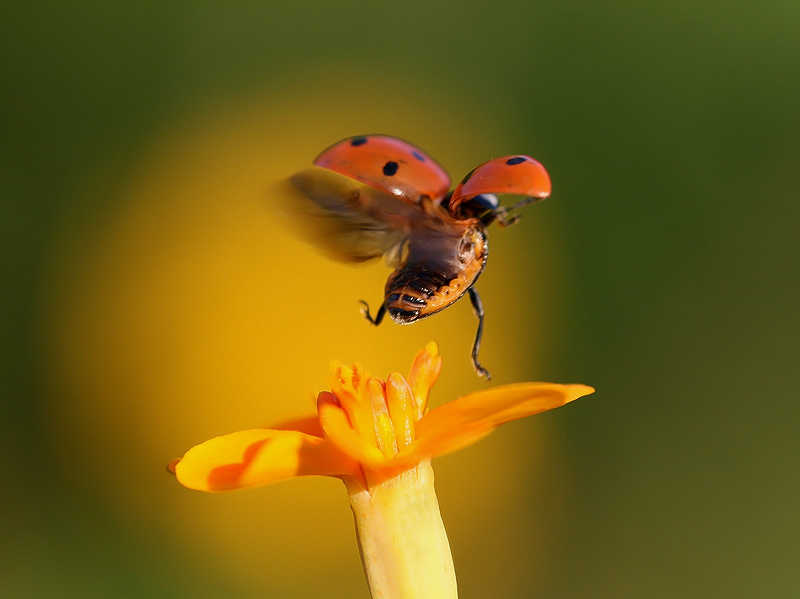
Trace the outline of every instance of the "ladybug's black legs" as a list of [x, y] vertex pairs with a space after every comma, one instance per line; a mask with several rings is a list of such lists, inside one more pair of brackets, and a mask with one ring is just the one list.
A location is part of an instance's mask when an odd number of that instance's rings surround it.
[[472, 362], [478, 376], [484, 376], [487, 381], [491, 380], [491, 375], [486, 369], [482, 367], [478, 361], [478, 355], [482, 338], [484, 319], [484, 311], [480, 297], [474, 287], [470, 287], [468, 291], [469, 295], [475, 314], [478, 318], [479, 322], [471, 354]]
[[366, 301], [360, 299], [360, 303], [363, 305], [362, 312], [363, 316], [372, 324], [376, 326], [381, 323], [385, 315], [387, 309], [385, 302], [381, 305], [377, 312], [375, 317], [373, 318], [370, 313], [369, 307]]

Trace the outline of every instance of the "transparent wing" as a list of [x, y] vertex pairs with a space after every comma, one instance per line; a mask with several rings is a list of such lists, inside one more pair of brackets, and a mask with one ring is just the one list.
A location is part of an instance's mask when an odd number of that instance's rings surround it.
[[391, 264], [398, 256], [410, 229], [410, 224], [420, 210], [415, 204], [400, 199], [327, 169], [318, 167], [312, 167], [301, 171], [279, 183], [277, 191], [281, 200], [286, 202], [287, 211], [300, 237], [318, 248], [334, 259], [343, 262], [362, 262], [385, 255]]

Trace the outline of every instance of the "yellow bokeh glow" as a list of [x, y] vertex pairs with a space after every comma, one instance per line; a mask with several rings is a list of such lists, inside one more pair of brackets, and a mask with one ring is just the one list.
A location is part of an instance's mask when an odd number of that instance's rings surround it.
[[[184, 490], [165, 473], [164, 465], [191, 446], [213, 436], [310, 412], [315, 392], [324, 389], [330, 360], [358, 361], [381, 378], [396, 369], [405, 374], [415, 352], [431, 339], [439, 342], [445, 368], [431, 399], [433, 406], [486, 384], [473, 373], [468, 356], [476, 322], [467, 301], [414, 326], [368, 326], [358, 311], [359, 298], [378, 307], [388, 270], [381, 262], [358, 267], [333, 263], [288, 234], [280, 213], [280, 198], [269, 197], [270, 183], [308, 165], [316, 153], [344, 136], [376, 132], [395, 134], [419, 144], [449, 168], [454, 179], [496, 153], [525, 151], [500, 144], [491, 121], [464, 129], [470, 109], [454, 100], [432, 102], [422, 94], [402, 100], [362, 89], [355, 103], [345, 74], [323, 76], [316, 93], [290, 82], [281, 97], [253, 95], [195, 109], [178, 127], [162, 132], [130, 167], [106, 214], [68, 222], [60, 238], [49, 295], [54, 334], [51, 349], [56, 374], [51, 384], [51, 418], [55, 442], [64, 444], [64, 468], [82, 464], [76, 484], [94, 485], [116, 505], [121, 519], [161, 530], [199, 564], [215, 570], [241, 588], [284, 596], [315, 596], [325, 579], [326, 596], [365, 596], [343, 485], [332, 479], [299, 480], [248, 493], [209, 495]], [[467, 545], [454, 548], [457, 569], [468, 569], [470, 556], [486, 557], [482, 540], [491, 536], [481, 518], [494, 523], [498, 543], [521, 542], [514, 521], [528, 507], [516, 498], [538, 465], [530, 461], [540, 441], [521, 437], [522, 427], [510, 427], [461, 458], [455, 457], [446, 479], [469, 495], [468, 503], [441, 507], [452, 538]], [[493, 252], [478, 287], [483, 291], [487, 317], [482, 360], [500, 383], [521, 380], [540, 347], [535, 298], [520, 290], [552, 285], [539, 262], [512, 250], [523, 245], [511, 229], [492, 231]], [[524, 571], [525, 565], [505, 553], [490, 565], [491, 579]], [[447, 488], [442, 497], [459, 497], [459, 489]], [[425, 89], [423, 81], [408, 89]]]

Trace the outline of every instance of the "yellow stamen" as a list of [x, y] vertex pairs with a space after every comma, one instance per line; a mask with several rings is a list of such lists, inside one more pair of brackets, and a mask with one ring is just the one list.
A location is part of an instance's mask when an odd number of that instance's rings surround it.
[[333, 394], [338, 398], [340, 405], [344, 410], [349, 418], [350, 423], [355, 432], [373, 446], [378, 447], [372, 415], [372, 408], [365, 392], [368, 379], [368, 374], [358, 362], [351, 367], [339, 364], [336, 368], [333, 378], [329, 381]]
[[367, 386], [368, 394], [371, 405], [376, 440], [379, 448], [387, 459], [396, 455], [398, 449], [393, 425], [389, 413], [386, 400], [386, 391], [383, 382], [378, 379], [370, 379]]
[[415, 428], [414, 423], [416, 419], [415, 415], [417, 407], [414, 401], [410, 387], [403, 377], [397, 373], [393, 373], [387, 378], [386, 387], [386, 398], [395, 433], [398, 451], [409, 445], [415, 439]]

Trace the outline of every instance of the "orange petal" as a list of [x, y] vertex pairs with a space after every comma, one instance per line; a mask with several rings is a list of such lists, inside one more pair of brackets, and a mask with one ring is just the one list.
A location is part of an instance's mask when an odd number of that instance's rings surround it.
[[255, 429], [237, 432], [214, 438], [190, 449], [174, 467], [175, 475], [184, 486], [199, 490], [217, 492], [259, 486], [296, 476], [311, 475], [325, 475], [329, 476], [356, 475], [360, 472], [358, 464], [343, 454], [328, 440], [298, 432], [267, 429]]
[[425, 413], [430, 390], [436, 382], [440, 373], [442, 365], [442, 359], [438, 354], [438, 345], [434, 342], [430, 342], [416, 354], [407, 380], [417, 407], [417, 419]]
[[[378, 468], [386, 462], [383, 454], [378, 447], [368, 442], [353, 429], [347, 414], [334, 394], [329, 392], [321, 392], [318, 396], [318, 409], [320, 420], [327, 439], [337, 446], [341, 451], [355, 461], [373, 468]], [[371, 437], [374, 438], [374, 431]]]
[[522, 383], [501, 386], [467, 395], [431, 410], [416, 423], [417, 439], [396, 457], [401, 459], [414, 455], [417, 460], [451, 452], [469, 445], [483, 438], [501, 424], [555, 408], [594, 392], [593, 388], [583, 385], [565, 385], [546, 383]]

